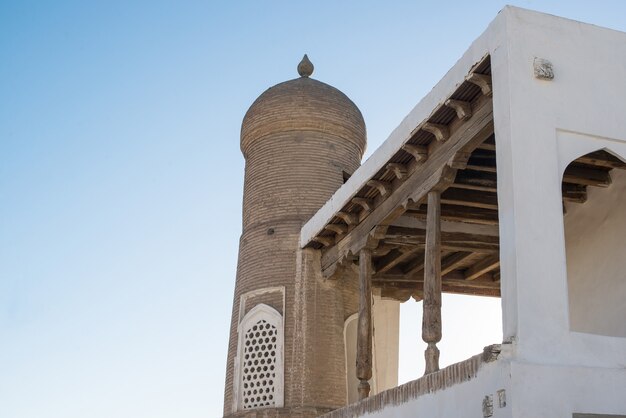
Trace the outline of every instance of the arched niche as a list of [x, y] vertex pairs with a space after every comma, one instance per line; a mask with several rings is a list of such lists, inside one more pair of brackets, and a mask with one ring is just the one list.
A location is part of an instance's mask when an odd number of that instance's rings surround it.
[[283, 345], [284, 340], [282, 315], [276, 309], [264, 304], [258, 304], [243, 317], [238, 328], [238, 343], [237, 356], [235, 361], [234, 400], [236, 410], [247, 410], [271, 407], [282, 407], [284, 398]]
[[581, 155], [574, 155], [562, 170], [562, 186], [569, 311], [569, 323], [571, 331], [615, 337], [626, 337], [626, 276], [626, 158], [609, 148], [604, 147]]

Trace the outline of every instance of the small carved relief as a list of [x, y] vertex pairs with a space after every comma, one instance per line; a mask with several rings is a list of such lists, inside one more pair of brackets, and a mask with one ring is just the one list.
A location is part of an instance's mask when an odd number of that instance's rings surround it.
[[545, 59], [541, 58], [535, 57], [533, 64], [535, 78], [546, 80], [550, 80], [554, 79], [553, 66], [551, 62]]
[[486, 396], [485, 396], [482, 403], [483, 417], [487, 418], [493, 416], [493, 395], [488, 395]]
[[503, 408], [506, 407], [506, 391], [503, 389], [497, 391], [498, 401], [499, 408]]

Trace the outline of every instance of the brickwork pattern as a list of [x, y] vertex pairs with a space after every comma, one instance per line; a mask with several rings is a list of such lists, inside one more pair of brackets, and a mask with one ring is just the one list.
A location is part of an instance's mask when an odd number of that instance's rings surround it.
[[[299, 249], [300, 228], [331, 196], [343, 184], [343, 171], [351, 173], [358, 167], [365, 148], [365, 126], [360, 112], [344, 94], [332, 87], [318, 81], [304, 77], [280, 84], [268, 90], [257, 99], [247, 113], [242, 124], [241, 147], [246, 159], [243, 207], [243, 231], [241, 237], [228, 353], [225, 389], [224, 416], [243, 417], [313, 417], [345, 404], [345, 364], [343, 344], [343, 321], [348, 315], [344, 305], [355, 306], [356, 296], [351, 289], [334, 288], [322, 282], [319, 272], [319, 253], [310, 249], [304, 256]], [[285, 286], [284, 338], [284, 407], [237, 412], [232, 410], [234, 360], [237, 350], [237, 327], [240, 294], [273, 286]], [[246, 310], [251, 309], [256, 301], [248, 300]]]

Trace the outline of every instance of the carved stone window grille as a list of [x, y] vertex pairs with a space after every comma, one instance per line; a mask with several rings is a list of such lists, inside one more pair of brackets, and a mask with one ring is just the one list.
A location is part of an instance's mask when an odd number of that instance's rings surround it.
[[258, 304], [244, 318], [240, 324], [238, 355], [236, 371], [237, 376], [236, 401], [238, 410], [245, 410], [269, 407], [283, 407], [283, 387], [282, 350], [283, 342], [282, 317], [275, 309], [263, 304]]

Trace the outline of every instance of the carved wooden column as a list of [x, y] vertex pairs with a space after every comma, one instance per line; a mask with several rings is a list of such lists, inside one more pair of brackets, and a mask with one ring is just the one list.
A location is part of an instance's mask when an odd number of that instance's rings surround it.
[[370, 248], [365, 248], [360, 251], [359, 264], [359, 307], [356, 362], [356, 371], [357, 377], [360, 381], [358, 389], [359, 399], [364, 399], [369, 396], [370, 388], [369, 381], [372, 376], [372, 342], [371, 297], [372, 256]]
[[422, 338], [428, 345], [425, 354], [426, 368], [425, 366], [425, 375], [439, 370], [439, 350], [436, 345], [442, 338], [441, 323], [441, 240], [440, 217], [440, 191], [430, 191], [428, 195], [425, 256], [424, 269], [423, 310]]

